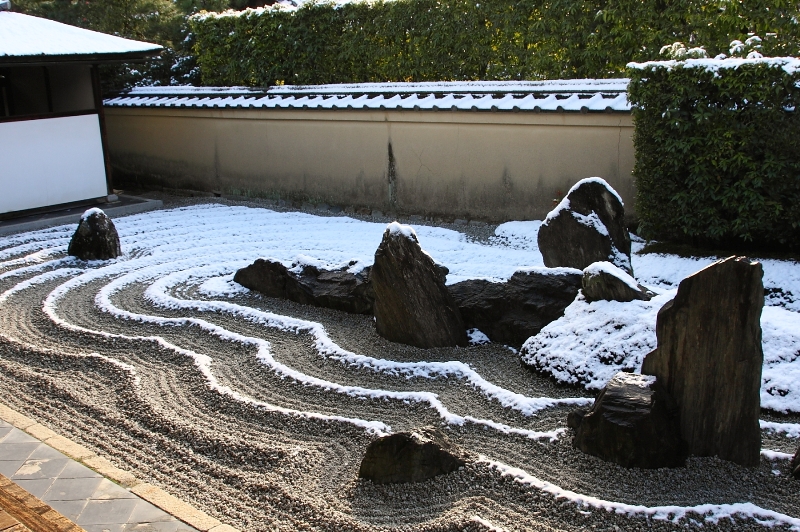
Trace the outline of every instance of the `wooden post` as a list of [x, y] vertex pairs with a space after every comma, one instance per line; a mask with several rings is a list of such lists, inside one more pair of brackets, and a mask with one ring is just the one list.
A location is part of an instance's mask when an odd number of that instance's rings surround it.
[[98, 66], [95, 64], [91, 66], [91, 73], [92, 85], [95, 109], [98, 115], [101, 136], [101, 140], [105, 169], [106, 174], [107, 194], [113, 194], [112, 170], [108, 153], [106, 127], [104, 117], [103, 104], [100, 84], [99, 71]]

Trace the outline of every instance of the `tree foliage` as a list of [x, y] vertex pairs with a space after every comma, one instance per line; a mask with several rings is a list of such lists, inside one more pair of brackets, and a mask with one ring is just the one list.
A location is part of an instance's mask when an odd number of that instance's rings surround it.
[[637, 190], [637, 211], [641, 219], [640, 231], [648, 238], [687, 241], [695, 244], [800, 249], [800, 128], [800, 72], [787, 66], [788, 61], [757, 59], [735, 61], [718, 68], [698, 66], [697, 62], [653, 63], [644, 69], [630, 69], [629, 98], [633, 106], [636, 156], [634, 171]]
[[712, 56], [727, 50], [731, 39], [746, 39], [751, 32], [764, 36], [764, 52], [773, 55], [795, 55], [800, 52], [799, 5], [783, 0], [655, 0], [517, 0], [382, 0], [338, 5], [314, 1], [296, 9], [277, 5], [267, 9], [217, 14], [201, 13], [190, 18], [191, 30], [196, 39], [194, 48], [205, 85], [266, 85], [277, 82], [294, 84], [382, 81], [493, 80], [615, 77], [623, 75], [627, 62], [656, 59], [662, 46], [677, 41], [705, 43]]

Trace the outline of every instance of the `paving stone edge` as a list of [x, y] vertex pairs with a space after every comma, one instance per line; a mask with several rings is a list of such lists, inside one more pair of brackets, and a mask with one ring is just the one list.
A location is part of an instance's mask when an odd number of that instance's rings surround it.
[[55, 432], [0, 402], [0, 419], [23, 431], [112, 481], [128, 489], [142, 499], [150, 503], [176, 518], [203, 532], [239, 532], [239, 530], [222, 522], [158, 487], [142, 481], [129, 472], [116, 467], [106, 459], [97, 455], [85, 447]]

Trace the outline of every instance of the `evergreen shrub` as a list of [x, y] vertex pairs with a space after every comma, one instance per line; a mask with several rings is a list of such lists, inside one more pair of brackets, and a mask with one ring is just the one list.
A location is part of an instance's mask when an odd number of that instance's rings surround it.
[[278, 4], [262, 9], [216, 13], [200, 12], [189, 19], [195, 39], [194, 49], [205, 85], [265, 86], [277, 83], [294, 84], [406, 81], [553, 79], [618, 77], [624, 74], [627, 62], [656, 59], [663, 44], [679, 40], [705, 43], [710, 54], [727, 51], [731, 39], [746, 39], [749, 32], [764, 36], [764, 54], [793, 56], [800, 52], [800, 3], [783, 0], [747, 0], [732, 2], [713, 0], [514, 0], [376, 0], [336, 4], [310, 1], [299, 8]]
[[634, 143], [636, 154], [634, 174], [637, 191], [637, 212], [641, 221], [639, 231], [647, 238], [732, 247], [800, 249], [800, 87], [800, 60], [793, 58], [760, 58], [692, 59], [631, 64], [629, 94], [635, 125]]

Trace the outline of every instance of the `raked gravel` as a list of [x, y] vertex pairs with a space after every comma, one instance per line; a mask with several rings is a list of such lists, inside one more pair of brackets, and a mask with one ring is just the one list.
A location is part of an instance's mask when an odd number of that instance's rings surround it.
[[[94, 302], [100, 290], [114, 278], [103, 277], [69, 291], [53, 308], [72, 329], [54, 322], [42, 309], [48, 295], [71, 276], [38, 283], [8, 296], [0, 304], [0, 395], [7, 404], [223, 521], [244, 530], [677, 530], [762, 530], [765, 525], [741, 515], [732, 519], [721, 517], [726, 511], [709, 507], [698, 513], [663, 515], [647, 508], [662, 506], [686, 507], [752, 503], [763, 521], [788, 530], [793, 519], [800, 530], [800, 482], [789, 478], [787, 460], [766, 460], [752, 470], [713, 458], [690, 458], [685, 468], [654, 470], [624, 469], [573, 450], [565, 423], [571, 404], [560, 404], [529, 415], [503, 405], [461, 377], [423, 378], [387, 373], [320, 355], [311, 334], [264, 326], [231, 312], [209, 312], [199, 308], [169, 309], [144, 297], [151, 280], [132, 282], [110, 296], [115, 307], [154, 318], [197, 318], [235, 334], [269, 341], [274, 360], [304, 375], [342, 385], [395, 392], [433, 392], [449, 412], [520, 429], [544, 432], [560, 430], [558, 438], [530, 438], [477, 423], [451, 424], [426, 402], [353, 396], [283, 377], [257, 359], [256, 347], [213, 335], [195, 324], [169, 325], [125, 319], [107, 313]], [[245, 292], [224, 298], [228, 303], [321, 324], [332, 342], [347, 351], [389, 361], [463, 361], [489, 382], [526, 397], [591, 399], [592, 395], [582, 388], [559, 385], [524, 368], [510, 348], [495, 344], [446, 349], [421, 350], [386, 341], [375, 334], [372, 318], [305, 306]], [[454, 441], [483, 458], [456, 472], [417, 484], [379, 486], [356, 478], [363, 450], [376, 434], [351, 423], [269, 410], [214, 390], [187, 352], [210, 357], [210, 370], [220, 384], [251, 400], [301, 412], [378, 421], [397, 431], [428, 424], [440, 425]], [[799, 439], [764, 430], [764, 448], [794, 453]], [[182, 300], [212, 300], [191, 280], [173, 286], [168, 294]], [[64, 266], [55, 264], [0, 280], [0, 294], [41, 272]], [[487, 241], [493, 226], [458, 226], [477, 241]], [[800, 417], [763, 413], [764, 420], [798, 424]], [[156, 336], [185, 351], [165, 348], [152, 339], [131, 338]], [[66, 265], [80, 270], [98, 267], [74, 262]], [[5, 262], [0, 271], [10, 272], [21, 265]], [[35, 252], [36, 245], [4, 261]], [[44, 261], [61, 259], [64, 252], [54, 252]], [[141, 249], [127, 258], [148, 257]]]

